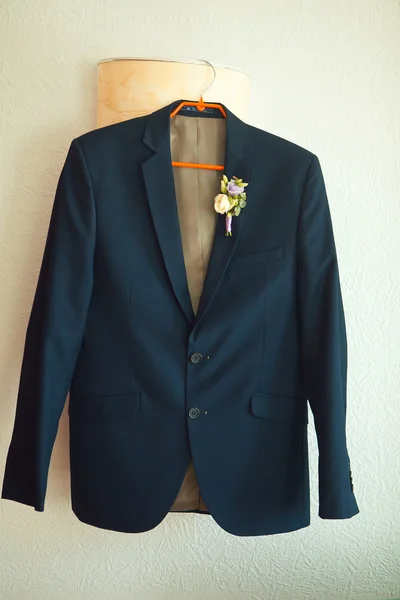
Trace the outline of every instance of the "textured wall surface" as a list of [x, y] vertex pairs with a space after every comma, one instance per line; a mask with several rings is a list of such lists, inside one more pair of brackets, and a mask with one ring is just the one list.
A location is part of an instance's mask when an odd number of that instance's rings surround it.
[[71, 138], [95, 127], [97, 60], [113, 56], [134, 56], [190, 60], [202, 58], [247, 70], [252, 76], [252, 101], [249, 122], [306, 147], [319, 156], [326, 180], [339, 257], [349, 342], [348, 443], [356, 495], [361, 512], [349, 521], [328, 521], [317, 517], [317, 445], [312, 417], [309, 429], [312, 511], [311, 526], [297, 532], [245, 539], [225, 533], [208, 516], [171, 514], [153, 531], [133, 535], [103, 531], [80, 523], [70, 511], [67, 414], [64, 409], [51, 462], [45, 513], [7, 500], [0, 501], [0, 600], [205, 600], [337, 600], [352, 599], [373, 600], [400, 596], [399, 472], [400, 208], [399, 201], [400, 107], [400, 5], [394, 0], [270, 0], [226, 0], [191, 3], [131, 0], [2, 1], [0, 11], [1, 194], [0, 199], [0, 472], [2, 476], [13, 422], [24, 337], [42, 255], [56, 183]]

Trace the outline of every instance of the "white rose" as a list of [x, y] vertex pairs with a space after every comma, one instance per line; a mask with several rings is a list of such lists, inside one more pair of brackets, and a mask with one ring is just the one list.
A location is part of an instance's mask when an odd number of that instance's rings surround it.
[[225, 194], [219, 193], [214, 199], [214, 205], [215, 211], [221, 214], [225, 213], [229, 210], [231, 205], [229, 197]]

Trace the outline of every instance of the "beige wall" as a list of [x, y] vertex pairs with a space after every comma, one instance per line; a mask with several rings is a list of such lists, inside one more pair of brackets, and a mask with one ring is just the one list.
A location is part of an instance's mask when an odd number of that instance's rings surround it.
[[400, 101], [399, 4], [394, 0], [277, 0], [244, 2], [240, 0], [189, 2], [78, 0], [52, 1], [3, 0], [0, 16], [0, 115], [1, 119], [0, 264], [0, 473], [2, 477], [12, 427], [24, 336], [40, 264], [56, 182], [71, 138], [95, 127], [97, 60], [111, 56], [140, 56], [190, 60], [201, 58], [247, 70], [252, 78], [251, 123], [306, 147], [319, 156], [327, 184], [339, 256], [349, 340], [348, 435], [354, 483], [361, 513], [349, 521], [323, 521], [317, 517], [317, 450], [313, 422], [309, 428], [312, 499], [312, 525], [298, 532], [254, 538], [238, 538], [221, 530], [209, 516], [170, 514], [162, 524], [148, 533], [128, 535], [96, 529], [79, 522], [70, 510], [67, 419], [64, 410], [52, 458], [45, 513], [6, 500], [0, 501], [0, 600], [226, 600], [327, 600], [392, 598], [400, 593], [394, 573], [399, 570], [399, 380], [400, 300], [399, 111]]

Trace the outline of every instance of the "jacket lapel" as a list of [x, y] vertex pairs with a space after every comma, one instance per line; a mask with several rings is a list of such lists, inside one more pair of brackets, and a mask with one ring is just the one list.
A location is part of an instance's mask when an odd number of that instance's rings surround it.
[[[193, 328], [197, 327], [206, 313], [217, 290], [237, 244], [242, 228], [246, 210], [242, 210], [238, 216], [232, 218], [232, 236], [225, 236], [225, 215], [218, 215], [215, 233], [205, 280], [196, 316], [192, 307], [186, 274], [175, 190], [170, 144], [170, 112], [183, 100], [181, 99], [159, 109], [148, 116], [143, 138], [144, 143], [154, 151], [153, 155], [142, 163], [142, 170], [151, 211], [158, 239], [172, 287], [179, 303], [190, 324]], [[234, 175], [250, 183], [254, 172], [252, 165], [252, 154], [253, 148], [248, 125], [233, 114], [226, 106], [222, 104], [227, 116], [227, 129], [224, 168], [224, 172], [229, 179]]]

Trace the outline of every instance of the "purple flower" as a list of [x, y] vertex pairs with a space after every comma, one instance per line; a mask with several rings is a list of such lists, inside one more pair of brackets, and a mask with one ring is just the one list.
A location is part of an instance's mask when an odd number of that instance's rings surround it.
[[244, 187], [239, 186], [234, 183], [234, 180], [232, 180], [228, 183], [227, 188], [227, 190], [230, 196], [232, 196], [240, 194], [244, 191], [243, 188]]

